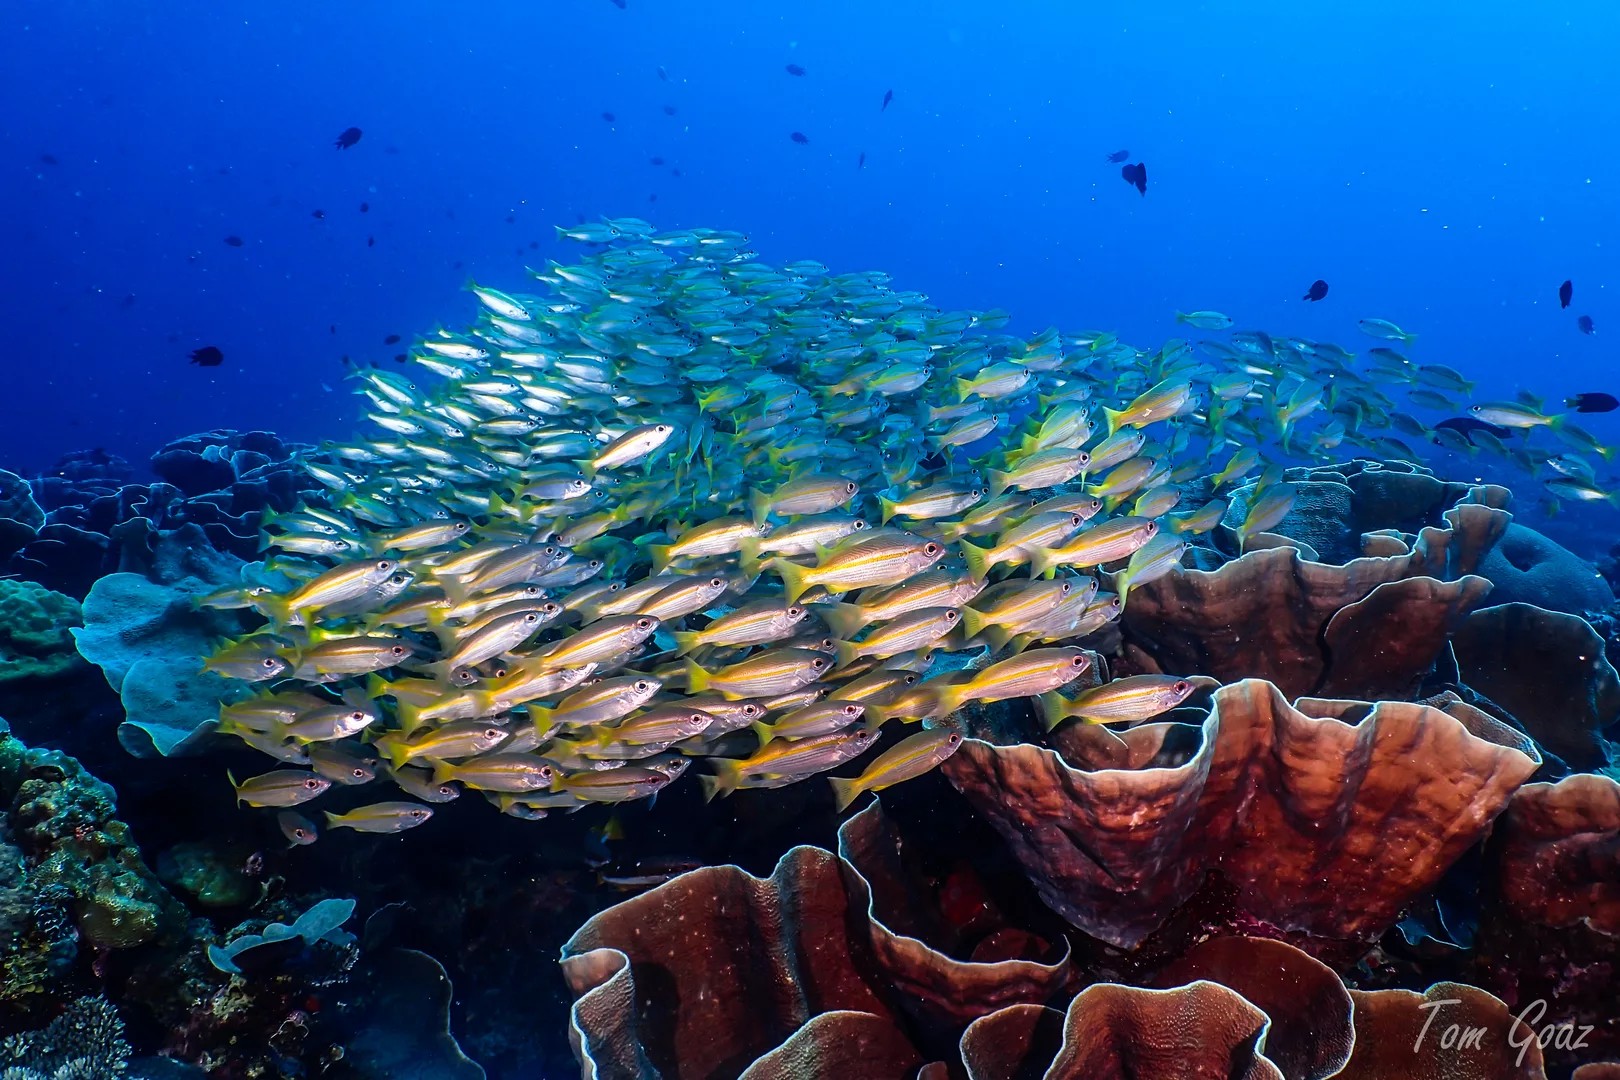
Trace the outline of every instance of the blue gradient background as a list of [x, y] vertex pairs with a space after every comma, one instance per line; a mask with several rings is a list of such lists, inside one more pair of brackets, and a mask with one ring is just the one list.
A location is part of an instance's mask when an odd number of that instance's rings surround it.
[[[1482, 380], [1481, 397], [1503, 397], [1522, 384], [1551, 396], [1616, 387], [1606, 332], [1620, 333], [1613, 299], [1620, 77], [1609, 50], [1620, 37], [1620, 5], [1356, 3], [1354, 15], [1307, 3], [1164, 4], [1140, 11], [1058, 3], [773, 3], [659, 0], [530, 2], [282, 4], [14, 1], [0, 10], [0, 207], [7, 400], [0, 466], [32, 473], [73, 449], [100, 445], [140, 463], [164, 441], [209, 426], [264, 427], [301, 440], [346, 436], [355, 417], [339, 356], [382, 361], [401, 349], [381, 342], [472, 318], [467, 278], [521, 291], [524, 264], [570, 256], [551, 226], [604, 215], [640, 215], [665, 228], [700, 225], [746, 230], [766, 261], [816, 258], [840, 270], [881, 268], [947, 307], [1007, 307], [1017, 330], [1107, 328], [1144, 347], [1176, 334], [1175, 309], [1217, 308], [1247, 326], [1368, 348], [1355, 320], [1386, 317], [1419, 334], [1414, 359], [1453, 365]], [[1122, 147], [1149, 166], [1150, 188], [1141, 198], [1103, 157]], [[200, 370], [186, 358], [203, 343], [224, 349], [226, 366]], [[365, 129], [359, 146], [340, 153], [331, 142], [349, 124]], [[1299, 299], [1317, 276], [1333, 287], [1319, 306]], [[1620, 442], [1620, 412], [1588, 426]], [[1556, 286], [1575, 280], [1575, 307], [1559, 311]], [[1598, 337], [1575, 331], [1581, 313], [1594, 316]]]

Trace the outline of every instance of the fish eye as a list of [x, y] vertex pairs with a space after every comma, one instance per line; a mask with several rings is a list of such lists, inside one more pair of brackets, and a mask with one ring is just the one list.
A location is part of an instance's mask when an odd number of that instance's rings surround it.
[[655, 426], [655, 431], [660, 433], [669, 431], [671, 429], [666, 425], [660, 424]]
[[1078, 654], [1072, 658], [1071, 663], [1077, 667], [1083, 667], [1089, 662], [1084, 654]]
[[948, 744], [953, 746], [959, 744], [962, 740], [962, 735], [953, 732], [946, 740]]
[[931, 556], [938, 554], [941, 550], [940, 545], [930, 542], [924, 545], [923, 550], [924, 554]]
[[376, 569], [383, 572], [390, 571], [393, 567], [393, 563], [388, 560], [379, 560], [376, 564]]
[[862, 519], [855, 519], [852, 523], [852, 528], [856, 531], [865, 530], [869, 525]]
[[364, 719], [369, 719], [368, 714], [359, 710], [355, 710], [347, 714], [347, 718], [352, 721], [358, 721]]
[[810, 661], [810, 666], [817, 669], [826, 666], [827, 662], [824, 658], [819, 657]]
[[854, 494], [858, 489], [858, 485], [852, 482], [845, 484], [845, 490], [850, 494]]
[[534, 623], [538, 621], [539, 617], [538, 613], [530, 612], [525, 614], [523, 622], [528, 623]]
[[959, 618], [959, 614], [953, 609], [948, 609], [945, 614], [945, 619], [949, 622], [954, 621]]
[[348, 550], [351, 546], [348, 541], [341, 539], [337, 539], [332, 542], [335, 549], [341, 551]]
[[267, 669], [272, 669], [276, 668], [279, 662], [277, 658], [273, 657], [267, 657], [260, 663]]
[[405, 656], [408, 650], [402, 645], [391, 646], [390, 653], [395, 656]]
[[362, 767], [356, 767], [351, 770], [351, 776], [357, 779], [365, 779], [368, 775], [367, 770]]
[[644, 618], [638, 619], [636, 625], [637, 629], [648, 629], [652, 625], [651, 620]]
[[549, 765], [540, 765], [537, 770], [538, 775], [549, 780], [554, 774], [554, 769]]
[[558, 553], [558, 549], [552, 545], [548, 545], [543, 549], [542, 554], [550, 556]]
[[1158, 527], [1157, 522], [1150, 521], [1144, 529], [1145, 533], [1150, 536], [1156, 534]]
[[320, 780], [314, 777], [311, 777], [304, 780], [301, 785], [305, 790], [317, 790], [320, 786]]
[[723, 587], [726, 583], [724, 579], [717, 577], [715, 577], [710, 579], [709, 583], [710, 587], [717, 588]]
[[600, 568], [603, 564], [599, 559], [592, 559], [588, 562], [587, 566], [592, 569]]
[[902, 683], [907, 686], [913, 685], [917, 680], [918, 676], [913, 673], [909, 673], [903, 677]]
[[746, 704], [741, 711], [744, 716], [750, 717], [759, 715], [762, 711], [760, 706], [753, 704]]
[[649, 683], [644, 680], [638, 680], [634, 685], [634, 689], [639, 692], [645, 692], [649, 687]]
[[859, 715], [864, 710], [861, 705], [852, 703], [844, 706], [841, 711], [844, 715], [854, 717]]
[[409, 574], [400, 573], [394, 575], [390, 580], [391, 584], [398, 586], [408, 585], [411, 580]]

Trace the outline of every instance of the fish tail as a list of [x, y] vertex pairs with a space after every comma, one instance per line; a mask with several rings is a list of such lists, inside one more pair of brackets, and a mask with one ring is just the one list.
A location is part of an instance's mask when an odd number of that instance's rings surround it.
[[736, 789], [741, 776], [741, 768], [740, 763], [727, 759], [716, 759], [715, 764], [717, 772], [711, 775], [700, 775], [699, 779], [706, 803], [729, 794]]
[[340, 815], [331, 811], [323, 811], [324, 816], [328, 828], [338, 827], [342, 827], [345, 823]]
[[421, 706], [411, 702], [399, 702], [396, 707], [396, 716], [404, 733], [408, 734], [420, 726], [423, 722]]
[[864, 612], [858, 605], [847, 603], [829, 603], [815, 606], [815, 613], [828, 628], [832, 630], [836, 637], [847, 640], [854, 637], [868, 622]]
[[455, 779], [455, 766], [443, 760], [433, 759], [432, 764], [432, 783], [439, 784]]
[[836, 812], [841, 814], [863, 791], [858, 778], [829, 778], [829, 783], [833, 792]]
[[999, 652], [1004, 649], [1013, 638], [1011, 631], [998, 624], [988, 624], [982, 630], [982, 635], [989, 643], [993, 652]]
[[374, 744], [388, 762], [391, 769], [397, 771], [409, 761], [409, 750], [403, 740], [389, 742], [387, 745]]
[[955, 380], [955, 388], [959, 400], [966, 401], [974, 392], [974, 386], [971, 380], [959, 378]]
[[999, 497], [1012, 483], [1012, 475], [1008, 472], [1004, 472], [992, 469], [986, 469], [991, 498]]
[[815, 583], [810, 580], [811, 568], [804, 567], [782, 558], [770, 559], [768, 565], [772, 566], [783, 580], [785, 596], [789, 604], [794, 603]]
[[675, 651], [677, 656], [683, 656], [691, 652], [701, 644], [702, 635], [700, 631], [673, 631], [672, 635], [675, 642]]
[[991, 557], [993, 553], [993, 549], [972, 544], [965, 540], [958, 541], [958, 545], [970, 574], [975, 580], [981, 581], [985, 579], [991, 567]]
[[1547, 417], [1547, 426], [1550, 431], [1557, 432], [1561, 430], [1567, 422], [1567, 418], [1565, 414], [1560, 414]]
[[853, 663], [860, 655], [860, 646], [850, 642], [836, 639], [833, 644], [838, 667], [845, 667]]
[[886, 526], [896, 513], [897, 506], [896, 502], [880, 495], [878, 499], [881, 510], [881, 524]]
[[239, 806], [245, 801], [241, 795], [241, 785], [235, 780], [233, 772], [227, 768], [227, 778], [235, 794], [235, 805]]
[[1057, 692], [1052, 692], [1036, 697], [1044, 729], [1049, 732], [1053, 730], [1072, 714], [1072, 702]]
[[755, 525], [763, 525], [769, 517], [771, 504], [770, 496], [757, 489], [751, 490], [748, 497], [751, 519]]
[[710, 685], [710, 674], [689, 657], [686, 661], [687, 687], [687, 693], [692, 694], [699, 693], [707, 690]]
[[1404, 346], [1409, 347], [1415, 343], [1417, 336], [1415, 333], [1404, 333], [1400, 338]]
[[673, 557], [673, 545], [648, 545], [647, 550], [652, 563], [652, 571], [654, 575], [662, 574], [669, 565]]
[[[1030, 572], [1032, 577], [1044, 577], [1049, 579], [1054, 576], [1057, 563], [1054, 556], [1054, 549], [1038, 547], [1025, 547], [1030, 559]], [[964, 614], [964, 627], [966, 622]]]
[[1188, 316], [1184, 312], [1177, 311], [1175, 314], [1175, 321], [1179, 324], [1185, 324], [1190, 321]]
[[1104, 414], [1107, 426], [1107, 436], [1112, 437], [1124, 423], [1125, 411], [1118, 411], [1103, 407], [1102, 411]]
[[759, 745], [762, 750], [774, 737], [774, 733], [770, 725], [761, 720], [751, 724], [750, 727], [759, 737]]
[[986, 617], [978, 611], [970, 607], [963, 607], [961, 611], [961, 626], [966, 639], [970, 640], [982, 633], [988, 624]]
[[278, 626], [289, 626], [294, 625], [294, 610], [289, 598], [274, 596], [264, 596], [259, 599], [258, 603], [262, 612], [271, 623]]

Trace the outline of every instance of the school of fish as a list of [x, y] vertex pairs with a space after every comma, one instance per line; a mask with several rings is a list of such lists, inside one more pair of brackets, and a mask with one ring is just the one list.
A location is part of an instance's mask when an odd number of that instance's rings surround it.
[[[1189, 543], [1222, 528], [1237, 547], [1283, 520], [1294, 502], [1286, 465], [1344, 458], [1346, 448], [1412, 461], [1437, 432], [1407, 415], [1395, 395], [1453, 410], [1472, 386], [1452, 368], [1416, 364], [1382, 343], [1363, 360], [1331, 344], [1245, 332], [1143, 352], [1103, 332], [1009, 335], [1007, 312], [941, 312], [879, 273], [834, 274], [817, 262], [764, 266], [740, 233], [701, 229], [661, 233], [633, 218], [558, 229], [585, 252], [576, 263], [533, 269], [533, 291], [509, 294], [473, 284], [481, 316], [466, 332], [436, 331], [413, 346], [411, 368], [356, 368], [376, 436], [326, 447], [304, 463], [326, 497], [264, 521], [265, 562], [252, 581], [203, 603], [257, 611], [266, 626], [217, 648], [205, 668], [251, 685], [252, 694], [222, 705], [217, 728], [277, 761], [268, 771], [233, 782], [240, 803], [277, 810], [289, 843], [311, 843], [325, 827], [390, 834], [427, 822], [435, 805], [471, 791], [518, 818], [652, 797], [692, 767], [708, 798], [819, 777], [890, 743], [853, 778], [831, 780], [838, 807], [936, 767], [962, 743], [951, 716], [969, 703], [1032, 697], [1046, 725], [1145, 721], [1185, 701], [1197, 680], [1143, 675], [1101, 682], [1079, 641], [1120, 615], [1133, 587], [1177, 568]], [[1613, 451], [1529, 400], [1473, 406], [1480, 422], [1562, 441], [1555, 457], [1493, 437], [1486, 447], [1531, 470], [1552, 469], [1567, 498], [1603, 497], [1582, 454]], [[386, 779], [403, 792], [314, 822], [308, 806], [332, 788]], [[1198, 310], [1177, 318], [1198, 329], [1228, 331], [1231, 318]], [[1407, 346], [1412, 335], [1370, 318], [1362, 331]], [[898, 741], [879, 740], [888, 723], [917, 727]]]

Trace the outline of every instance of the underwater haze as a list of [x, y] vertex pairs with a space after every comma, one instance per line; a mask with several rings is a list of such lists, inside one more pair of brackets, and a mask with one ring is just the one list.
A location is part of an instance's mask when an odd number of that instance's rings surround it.
[[272, 3], [12, 0], [0, 6], [0, 312], [11, 371], [0, 439], [0, 1080], [559, 1080], [957, 1080], [964, 1077], [1602, 1080], [1620, 1071], [1620, 385], [1614, 252], [1620, 239], [1620, 4], [1246, 2], [1157, 4], [696, 0]]
[[[690, 3], [656, 0], [482, 3], [473, 11], [420, 2], [326, 5], [45, 3], [22, 0], [0, 13], [11, 56], [0, 69], [0, 188], [8, 279], [0, 303], [11, 344], [13, 417], [0, 434], [0, 462], [28, 474], [69, 451], [98, 445], [139, 463], [172, 437], [205, 426], [263, 428], [310, 442], [346, 432], [354, 411], [341, 360], [388, 363], [415, 335], [471, 315], [468, 278], [510, 289], [558, 249], [552, 226], [630, 213], [668, 229], [698, 225], [745, 231], [766, 260], [818, 259], [836, 270], [882, 268], [944, 307], [1007, 307], [1024, 333], [1055, 323], [1155, 341], [1175, 333], [1174, 311], [1214, 308], [1249, 326], [1355, 346], [1357, 318], [1387, 317], [1419, 336], [1416, 355], [1477, 377], [1488, 399], [1531, 383], [1550, 398], [1613, 387], [1610, 340], [1620, 79], [1604, 50], [1620, 33], [1620, 10], [1609, 4], [1254, 4], [1084, 5]], [[1122, 148], [1151, 172], [1141, 196], [1104, 157]], [[191, 351], [212, 344], [225, 354], [217, 369], [190, 365]], [[1299, 299], [1315, 278], [1332, 286], [1318, 306]], [[1556, 287], [1575, 281], [1575, 308], [1559, 310]], [[352, 125], [365, 137], [341, 152], [332, 139]], [[1598, 334], [1578, 333], [1576, 313], [1592, 315]]]

